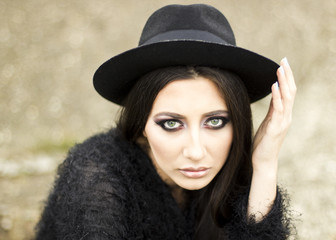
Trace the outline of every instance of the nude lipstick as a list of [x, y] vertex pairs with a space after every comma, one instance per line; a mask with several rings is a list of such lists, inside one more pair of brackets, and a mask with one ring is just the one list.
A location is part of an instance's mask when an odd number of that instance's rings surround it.
[[187, 168], [179, 169], [180, 172], [185, 176], [189, 178], [200, 178], [205, 176], [209, 172], [210, 168], [202, 167], [198, 168]]

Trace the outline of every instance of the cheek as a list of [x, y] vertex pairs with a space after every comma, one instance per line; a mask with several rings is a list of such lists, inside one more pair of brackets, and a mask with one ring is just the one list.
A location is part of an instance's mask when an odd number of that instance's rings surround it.
[[158, 161], [166, 160], [168, 161], [170, 160], [179, 153], [179, 146], [181, 145], [173, 135], [174, 134], [168, 134], [164, 132], [158, 127], [151, 125], [146, 126], [144, 136], [146, 136], [152, 153], [154, 158]]
[[229, 130], [223, 133], [225, 134], [220, 134], [216, 137], [212, 139], [209, 145], [209, 151], [212, 156], [212, 158], [216, 161], [218, 169], [219, 168], [220, 168], [224, 165], [229, 154], [231, 149], [233, 138], [232, 129], [227, 129]]

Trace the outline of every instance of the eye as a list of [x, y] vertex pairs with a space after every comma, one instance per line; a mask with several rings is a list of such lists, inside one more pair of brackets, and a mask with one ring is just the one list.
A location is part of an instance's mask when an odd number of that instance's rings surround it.
[[164, 127], [168, 129], [173, 129], [178, 128], [181, 124], [178, 122], [173, 120], [169, 120], [164, 122]]
[[209, 121], [208, 124], [209, 125], [215, 127], [221, 125], [223, 121], [221, 120], [223, 119], [213, 119]]
[[207, 121], [205, 122], [205, 126], [211, 129], [219, 129], [225, 126], [229, 121], [229, 119], [225, 117], [214, 117], [207, 119]]
[[155, 123], [158, 124], [162, 128], [167, 131], [174, 131], [180, 129], [183, 125], [180, 121], [172, 119], [168, 120], [162, 120]]

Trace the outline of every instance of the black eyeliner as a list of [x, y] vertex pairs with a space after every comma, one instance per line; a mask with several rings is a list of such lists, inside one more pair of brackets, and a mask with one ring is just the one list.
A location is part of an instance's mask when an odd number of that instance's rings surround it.
[[160, 120], [154, 120], [155, 123], [160, 126], [163, 130], [171, 132], [179, 130], [179, 128], [174, 128], [172, 129], [166, 128], [164, 124], [169, 121], [172, 121], [177, 122], [182, 125], [184, 124], [179, 120], [175, 119], [162, 119]]
[[212, 120], [217, 119], [218, 119], [222, 120], [222, 124], [219, 126], [209, 126], [210, 129], [214, 129], [215, 130], [220, 129], [224, 127], [225, 127], [226, 124], [230, 122], [230, 119], [228, 117], [220, 116], [214, 116], [209, 118], [204, 122], [207, 123]]

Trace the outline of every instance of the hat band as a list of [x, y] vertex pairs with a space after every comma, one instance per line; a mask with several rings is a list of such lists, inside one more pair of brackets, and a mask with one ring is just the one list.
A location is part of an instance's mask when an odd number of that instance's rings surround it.
[[221, 44], [230, 44], [221, 38], [211, 33], [206, 31], [196, 30], [173, 30], [175, 31], [170, 31], [158, 34], [144, 42], [140, 42], [138, 46], [145, 45], [159, 42], [170, 41], [185, 40], [200, 41], [216, 43]]

